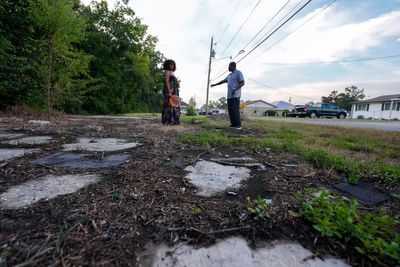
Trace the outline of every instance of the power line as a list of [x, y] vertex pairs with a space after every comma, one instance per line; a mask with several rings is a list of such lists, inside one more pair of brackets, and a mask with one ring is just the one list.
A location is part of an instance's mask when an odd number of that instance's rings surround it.
[[355, 59], [346, 59], [331, 61], [311, 62], [304, 62], [284, 63], [265, 63], [263, 64], [270, 65], [283, 65], [281, 66], [290, 65], [314, 65], [323, 64], [342, 63], [356, 62], [363, 61], [377, 60], [384, 59], [400, 57], [400, 54], [395, 54], [397, 55], [391, 55], [378, 57], [374, 57]]
[[258, 0], [258, 1], [248, 16], [242, 24], [237, 31], [234, 36], [225, 48], [222, 53], [223, 56], [224, 54], [229, 47], [235, 39], [242, 28], [247, 22], [248, 20], [251, 16], [259, 4], [262, 0]]
[[[245, 46], [245, 47], [240, 50], [235, 56], [232, 60], [232, 61], [238, 57], [242, 52], [244, 52], [247, 47], [265, 28], [286, 6], [291, 0], [288, 0], [277, 12], [259, 31]], [[212, 79], [214, 80], [219, 77], [223, 75], [226, 71], [222, 69], [217, 73], [219, 73], [216, 78]], [[284, 16], [285, 17], [293, 10], [293, 8], [289, 13]], [[300, 4], [298, 3], [295, 7], [296, 7]]]
[[308, 0], [306, 3], [293, 14], [284, 22], [270, 34], [265, 38], [258, 44], [245, 55], [237, 62], [239, 62], [241, 61], [245, 58], [261, 45], [263, 43], [267, 40], [276, 32], [289, 21], [296, 15], [312, 1], [313, 0]]
[[335, 0], [333, 1], [318, 12], [308, 19], [303, 23], [297, 27], [292, 31], [290, 32], [282, 38], [280, 39], [276, 42], [267, 48], [258, 55], [249, 61], [252, 61], [257, 58], [270, 49], [280, 42], [285, 39], [290, 35], [296, 31], [301, 27], [303, 26], [314, 18], [320, 14], [335, 3], [338, 0]]
[[274, 24], [276, 25], [273, 25], [269, 31], [264, 34], [257, 42], [261, 42], [265, 36], [266, 36], [278, 25], [288, 16], [305, 0], [301, 0], [301, 1], [297, 3], [294, 7], [292, 7], [290, 11], [285, 14], [279, 21]]
[[[287, 19], [277, 28], [265, 38], [253, 48], [245, 55], [239, 60], [236, 62], [238, 63], [240, 62], [250, 54], [263, 43], [267, 40], [276, 32], [289, 21], [296, 15], [312, 1], [313, 0], [308, 0], [306, 3], [293, 14]], [[228, 71], [225, 71], [225, 72], [221, 74], [213, 79], [214, 80], [220, 77]]]
[[[286, 7], [291, 0], [288, 0], [275, 14], [262, 28], [258, 31], [256, 35], [252, 37], [252, 38], [241, 50], [241, 51], [245, 51], [245, 50], [250, 43], [262, 32], [279, 13]], [[232, 59], [234, 60], [239, 54], [239, 53]]]
[[298, 98], [308, 99], [309, 101], [310, 97], [306, 97], [298, 95], [297, 95], [290, 93], [287, 92], [270, 86], [266, 85], [251, 78], [247, 76], [246, 77], [246, 78], [264, 87], [269, 88], [273, 90], [293, 96], [300, 97]]
[[243, 0], [239, 0], [238, 4], [237, 4], [233, 13], [230, 17], [229, 23], [227, 24], [222, 33], [222, 35], [219, 39], [217, 43], [218, 43], [222, 42], [223, 38], [223, 36], [224, 36], [232, 21], [235, 16], [238, 9], [242, 1]]

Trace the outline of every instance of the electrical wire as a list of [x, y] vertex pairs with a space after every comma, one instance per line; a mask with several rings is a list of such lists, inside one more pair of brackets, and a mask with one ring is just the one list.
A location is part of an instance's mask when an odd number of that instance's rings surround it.
[[234, 36], [225, 48], [222, 53], [222, 57], [226, 51], [235, 39], [242, 28], [247, 22], [248, 20], [256, 9], [259, 4], [262, 0], [258, 0], [258, 1], [251, 11], [250, 13], [245, 20], [241, 25], [237, 31]]
[[246, 75], [246, 79], [248, 79], [254, 82], [255, 83], [267, 88], [269, 88], [276, 91], [287, 94], [291, 96], [295, 96], [296, 97], [305, 99], [309, 100], [311, 98], [309, 97], [308, 97], [297, 95], [290, 93], [287, 92], [280, 89], [275, 88], [264, 84], [251, 78], [247, 76]]
[[242, 1], [243, 0], [239, 0], [238, 4], [236, 6], [232, 15], [231, 17], [230, 15], [230, 20], [228, 24], [225, 27], [222, 33], [222, 35], [217, 42], [217, 44], [221, 42], [222, 42], [224, 36], [232, 21], [235, 16], [238, 9]]
[[[312, 1], [313, 0], [308, 0], [306, 3], [293, 14], [287, 19], [277, 28], [260, 42], [254, 47], [245, 55], [240, 59], [236, 62], [238, 63], [240, 62], [249, 55], [263, 43], [267, 40], [283, 26], [289, 21], [296, 15]], [[225, 72], [218, 76], [213, 79], [214, 80], [220, 77], [228, 71], [225, 71]]]
[[265, 63], [263, 64], [270, 65], [274, 65], [283, 66], [290, 65], [288, 66], [295, 65], [313, 65], [326, 64], [341, 63], [358, 62], [363, 61], [378, 60], [392, 58], [400, 57], [400, 54], [394, 54], [396, 55], [391, 55], [378, 57], [374, 57], [355, 59], [346, 59], [331, 61], [311, 62], [283, 63]]
[[317, 16], [330, 7], [338, 0], [334, 0], [334, 1], [327, 5], [318, 12], [308, 19], [303, 23], [290, 32], [282, 38], [277, 41], [273, 44], [267, 48], [255, 57], [248, 61], [250, 62], [257, 58], [270, 49], [293, 33], [303, 26]]
[[[252, 37], [252, 39], [239, 51], [245, 51], [245, 50], [250, 43], [265, 29], [278, 14], [292, 1], [290, 0], [288, 0], [273, 16], [257, 33], [256, 35]], [[233, 60], [241, 53], [239, 53], [231, 60]]]
[[312, 1], [313, 0], [308, 0], [304, 5], [293, 14], [284, 22], [270, 34], [265, 38], [258, 44], [253, 48], [245, 55], [239, 60], [237, 61], [240, 62], [250, 54], [262, 44], [267, 40], [276, 32], [289, 21], [296, 15]]
[[[233, 61], [240, 55], [242, 51], [246, 51], [245, 50], [250, 43], [264, 30], [266, 26], [268, 26], [271, 21], [286, 7], [291, 0], [288, 0], [275, 14], [257, 33], [237, 54], [233, 57], [231, 61]], [[221, 75], [227, 72], [222, 69], [221, 70], [216, 73], [218, 73], [217, 78]], [[293, 10], [293, 8], [288, 14], [283, 17], [285, 17]], [[300, 4], [297, 4], [294, 8], [298, 6]]]

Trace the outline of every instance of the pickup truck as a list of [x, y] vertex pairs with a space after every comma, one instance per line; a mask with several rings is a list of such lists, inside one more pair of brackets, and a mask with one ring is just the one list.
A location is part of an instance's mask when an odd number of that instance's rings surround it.
[[307, 116], [311, 118], [328, 117], [337, 117], [338, 119], [342, 119], [346, 118], [348, 112], [344, 109], [337, 107], [337, 105], [333, 103], [319, 103], [321, 104], [317, 104], [307, 107], [306, 112]]

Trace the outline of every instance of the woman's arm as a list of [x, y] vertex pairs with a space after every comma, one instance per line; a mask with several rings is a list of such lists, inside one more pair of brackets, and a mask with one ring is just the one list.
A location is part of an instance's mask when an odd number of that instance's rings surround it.
[[171, 98], [172, 94], [172, 89], [170, 85], [169, 81], [171, 74], [171, 72], [167, 70], [167, 71], [164, 72], [164, 82], [166, 87], [168, 91], [168, 94]]

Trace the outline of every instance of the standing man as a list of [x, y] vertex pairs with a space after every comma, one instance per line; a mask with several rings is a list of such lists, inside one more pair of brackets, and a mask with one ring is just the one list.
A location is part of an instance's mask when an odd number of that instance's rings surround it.
[[228, 111], [231, 123], [231, 127], [240, 130], [241, 128], [241, 124], [239, 108], [240, 103], [241, 91], [242, 86], [245, 84], [244, 79], [242, 72], [236, 69], [236, 63], [232, 61], [229, 65], [228, 69], [231, 73], [223, 80], [217, 83], [209, 85], [212, 87], [225, 83], [227, 83], [228, 89], [227, 93]]

